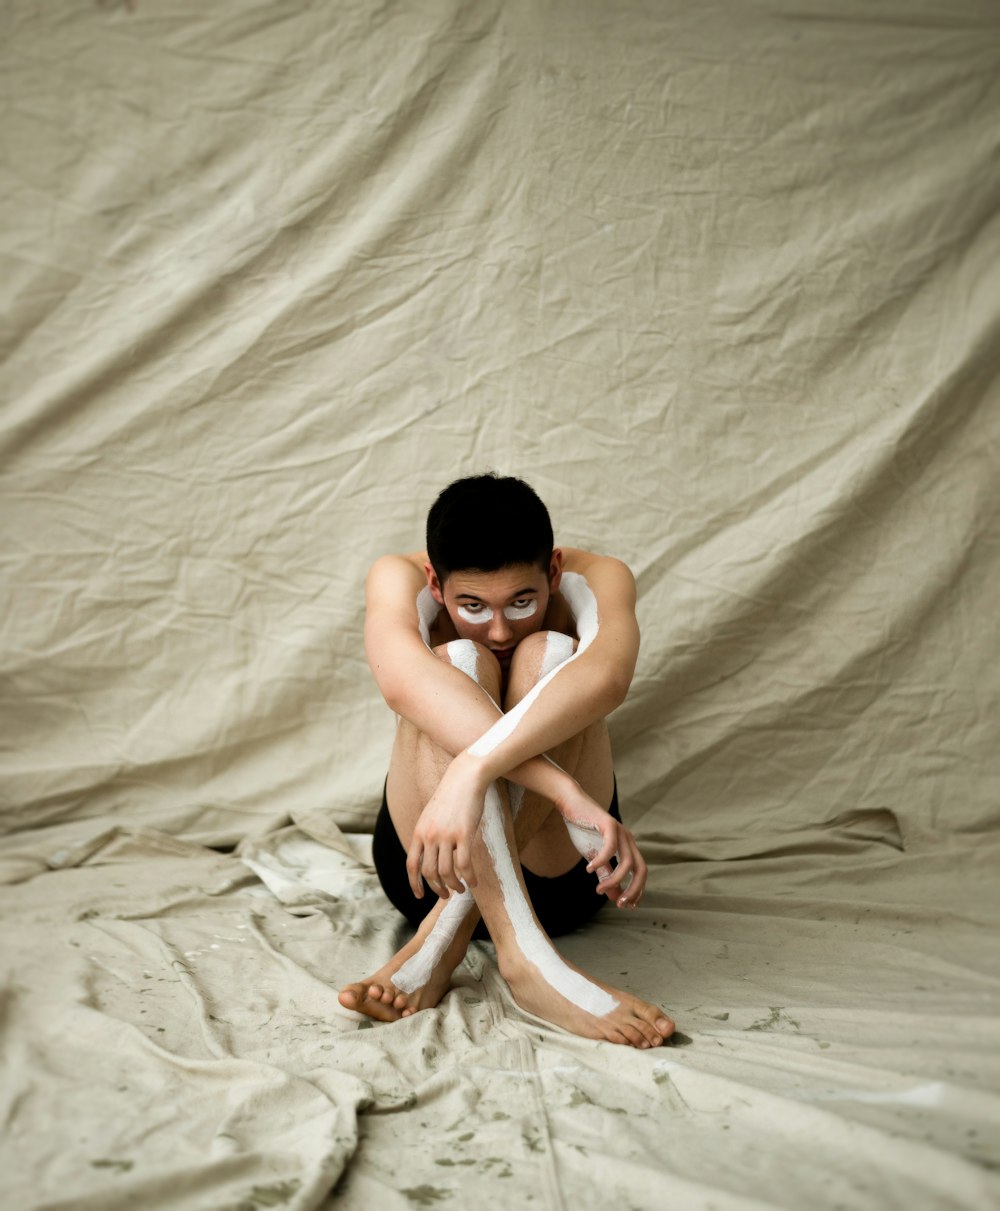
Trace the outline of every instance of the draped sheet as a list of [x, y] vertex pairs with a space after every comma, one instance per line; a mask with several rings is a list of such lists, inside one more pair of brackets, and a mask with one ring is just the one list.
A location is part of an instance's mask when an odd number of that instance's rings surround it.
[[[23, 1208], [403, 1208], [486, 1198], [509, 1207], [594, 1205], [595, 1189], [640, 1208], [985, 1207], [999, 1200], [998, 856], [1000, 300], [995, 269], [1000, 233], [1000, 17], [987, 0], [575, 2], [408, 0], [398, 4], [129, 0], [46, 7], [10, 0], [0, 15], [0, 302], [0, 743], [3, 1110], [0, 1164], [6, 1203]], [[628, 700], [610, 720], [623, 813], [652, 866], [648, 896], [627, 921], [610, 909], [559, 948], [588, 971], [664, 1006], [682, 1032], [674, 1046], [646, 1054], [571, 1037], [514, 1005], [488, 945], [475, 943], [440, 1008], [379, 1027], [340, 1009], [336, 989], [380, 966], [408, 936], [377, 886], [367, 848], [393, 731], [361, 650], [364, 574], [377, 554], [420, 548], [426, 508], [449, 479], [490, 468], [526, 478], [549, 504], [559, 542], [620, 556], [636, 572], [643, 651]]]

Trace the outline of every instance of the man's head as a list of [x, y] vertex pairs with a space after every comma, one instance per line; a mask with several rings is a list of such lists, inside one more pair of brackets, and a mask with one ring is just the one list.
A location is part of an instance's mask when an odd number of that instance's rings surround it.
[[550, 596], [557, 590], [561, 576], [562, 552], [553, 549], [553, 533], [548, 511], [536, 493], [520, 479], [487, 474], [458, 480], [446, 487], [431, 507], [427, 521], [428, 583], [436, 600], [446, 608], [460, 636], [478, 641], [494, 650], [505, 665], [518, 641], [541, 628]]
[[536, 564], [543, 572], [548, 569], [553, 547], [553, 532], [547, 508], [531, 487], [518, 478], [486, 474], [457, 480], [444, 489], [433, 504], [427, 518], [426, 545], [428, 557], [439, 580], [444, 583], [453, 572], [470, 570], [489, 572], [521, 564]]

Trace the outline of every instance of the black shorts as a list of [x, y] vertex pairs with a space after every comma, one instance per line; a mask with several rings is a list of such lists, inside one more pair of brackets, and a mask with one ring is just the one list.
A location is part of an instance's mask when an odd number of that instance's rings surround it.
[[[586, 871], [587, 860], [581, 857], [577, 864], [559, 877], [540, 877], [522, 866], [522, 872], [532, 905], [545, 932], [551, 937], [568, 933], [584, 925], [609, 901], [606, 895], [596, 893], [597, 876]], [[397, 909], [416, 927], [436, 904], [438, 897], [424, 880], [425, 897], [419, 900], [413, 895], [406, 869], [406, 852], [399, 839], [389, 812], [384, 786], [382, 804], [375, 823], [372, 849], [373, 861], [385, 894]], [[608, 811], [616, 820], [621, 821], [616, 784]], [[480, 920], [472, 937], [484, 940], [491, 940], [484, 922]]]

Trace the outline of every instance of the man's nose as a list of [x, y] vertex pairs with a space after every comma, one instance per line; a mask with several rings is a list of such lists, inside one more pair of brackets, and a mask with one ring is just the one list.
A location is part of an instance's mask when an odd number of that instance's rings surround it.
[[496, 610], [489, 624], [488, 637], [492, 644], [503, 644], [513, 637], [513, 631], [502, 610]]

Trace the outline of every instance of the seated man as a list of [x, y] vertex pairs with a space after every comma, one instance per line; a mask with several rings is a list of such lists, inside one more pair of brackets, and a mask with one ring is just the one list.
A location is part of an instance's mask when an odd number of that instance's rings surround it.
[[519, 1006], [576, 1034], [644, 1048], [662, 1044], [675, 1027], [660, 1009], [584, 974], [559, 956], [548, 937], [576, 929], [612, 898], [619, 909], [637, 907], [648, 873], [630, 832], [621, 823], [605, 716], [623, 701], [633, 676], [639, 643], [633, 577], [620, 560], [555, 547], [547, 509], [530, 487], [518, 479], [484, 475], [456, 481], [441, 493], [427, 517], [427, 551], [378, 559], [367, 577], [366, 652], [376, 682], [399, 721], [373, 844], [374, 862], [387, 895], [418, 929], [414, 938], [369, 979], [347, 985], [339, 996], [343, 1006], [387, 1022], [438, 1004], [473, 935], [493, 939], [500, 972]]

